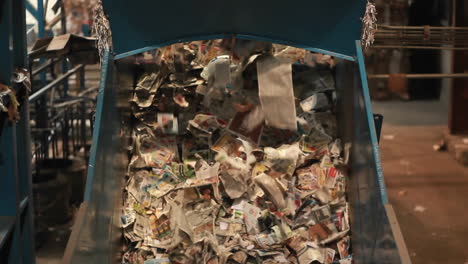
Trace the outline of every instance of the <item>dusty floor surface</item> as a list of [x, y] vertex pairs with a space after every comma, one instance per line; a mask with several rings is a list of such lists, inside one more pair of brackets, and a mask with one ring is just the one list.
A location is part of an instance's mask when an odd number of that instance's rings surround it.
[[384, 123], [381, 140], [381, 158], [390, 201], [394, 206], [413, 264], [468, 264], [468, 169], [458, 164], [448, 152], [435, 152], [431, 146], [440, 140], [447, 126], [448, 114], [448, 107], [439, 101], [421, 101], [419, 102], [374, 102], [373, 109], [375, 113], [380, 113], [384, 115]]
[[413, 127], [384, 125], [381, 144], [381, 155], [389, 198], [395, 209], [413, 264], [468, 263], [468, 168], [462, 167], [446, 152], [435, 152], [431, 147], [442, 137], [443, 126], [419, 126]]

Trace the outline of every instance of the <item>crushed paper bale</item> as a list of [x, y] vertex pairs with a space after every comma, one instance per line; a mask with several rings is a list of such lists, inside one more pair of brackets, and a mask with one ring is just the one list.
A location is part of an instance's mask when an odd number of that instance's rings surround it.
[[149, 264], [154, 263], [241, 263], [346, 263], [352, 263], [349, 211], [346, 194], [345, 154], [336, 130], [334, 83], [331, 71], [334, 65], [333, 58], [286, 46], [250, 41], [209, 40], [178, 44], [156, 50], [151, 57], [158, 67], [140, 74], [132, 101], [134, 121], [133, 155], [129, 164], [121, 220], [121, 226], [128, 246], [121, 263]]

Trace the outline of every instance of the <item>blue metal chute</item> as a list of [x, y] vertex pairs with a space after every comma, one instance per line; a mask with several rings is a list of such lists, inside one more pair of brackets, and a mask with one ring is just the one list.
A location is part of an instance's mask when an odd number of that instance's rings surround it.
[[80, 210], [64, 258], [64, 263], [115, 263], [122, 251], [121, 231], [119, 227], [119, 219], [122, 202], [120, 191], [123, 186], [123, 180], [115, 175], [124, 175], [128, 159], [125, 155], [132, 124], [129, 120], [130, 104], [128, 99], [134, 84], [134, 60], [128, 56], [178, 42], [229, 37], [267, 41], [289, 45], [332, 55], [347, 60], [338, 60], [336, 71], [338, 132], [343, 143], [351, 145], [349, 168], [351, 175], [348, 186], [348, 192], [351, 214], [353, 255], [354, 263], [363, 264], [379, 263], [384, 264], [411, 263], [392, 208], [387, 199], [380, 162], [362, 52], [359, 41], [361, 33], [361, 18], [365, 11], [366, 0], [331, 0], [327, 1], [311, 0], [276, 1], [257, 0], [219, 1], [209, 0], [191, 1], [119, 0], [103, 0], [104, 8], [112, 29], [113, 54], [106, 53], [103, 59], [101, 81], [91, 157], [89, 164], [85, 201]]
[[103, 0], [104, 9], [110, 21], [113, 41], [113, 49], [116, 54], [116, 59], [177, 42], [215, 38], [235, 35], [241, 38], [251, 38], [286, 44], [303, 48], [312, 48], [317, 49], [350, 59], [356, 55], [355, 40], [360, 39], [361, 31], [361, 19], [365, 10], [366, 0], [296, 0], [292, 1], [250, 0], [227, 1], [211, 0], [192, 1], [188, 0], [183, 1], [125, 0]]

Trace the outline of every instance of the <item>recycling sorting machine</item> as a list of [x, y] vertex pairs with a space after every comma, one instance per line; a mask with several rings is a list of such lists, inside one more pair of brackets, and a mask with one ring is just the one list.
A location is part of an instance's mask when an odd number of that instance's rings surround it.
[[131, 129], [129, 103], [134, 77], [132, 55], [171, 44], [187, 41], [232, 37], [284, 44], [334, 56], [338, 60], [335, 77], [337, 88], [339, 134], [343, 141], [351, 144], [350, 161], [350, 179], [348, 192], [351, 209], [352, 241], [354, 263], [411, 263], [392, 207], [388, 200], [379, 155], [378, 143], [367, 83], [363, 54], [360, 42], [361, 20], [367, 2], [362, 0], [312, 1], [297, 0], [292, 2], [252, 1], [243, 0], [232, 2], [208, 0], [202, 1], [153, 1], [145, 0], [133, 1], [130, 6], [125, 0], [103, 0], [104, 10], [109, 19], [112, 32], [112, 52], [106, 52], [103, 61], [94, 135], [88, 174], [85, 198], [68, 244], [64, 259], [65, 263], [113, 263], [119, 260], [123, 243], [119, 219], [122, 202], [123, 179], [115, 175], [124, 175], [128, 158], [126, 150]]
[[[235, 37], [239, 39], [259, 40], [288, 45], [333, 56], [337, 59], [335, 75], [337, 94], [337, 114], [339, 135], [343, 142], [351, 145], [350, 153], [348, 195], [351, 211], [352, 242], [354, 264], [381, 263], [411, 263], [395, 214], [387, 196], [379, 154], [378, 140], [368, 88], [362, 48], [360, 41], [362, 22], [367, 0], [347, 0], [323, 1], [315, 0], [273, 1], [261, 0], [217, 1], [213, 0], [193, 1], [165, 1], [135, 0], [130, 3], [125, 0], [103, 0], [104, 11], [109, 20], [112, 31], [112, 49], [105, 52], [102, 59], [100, 84], [84, 200], [77, 214], [74, 226], [63, 259], [64, 263], [116, 263], [120, 261], [123, 243], [120, 219], [124, 178], [117, 175], [124, 175], [128, 164], [128, 145], [132, 124], [130, 120], [130, 98], [135, 74], [133, 64], [135, 54], [172, 44], [187, 41]], [[12, 126], [6, 126], [2, 134], [2, 154], [7, 153], [3, 149], [12, 147], [6, 137], [14, 132]], [[27, 206], [18, 197], [14, 202], [16, 209], [6, 213], [16, 216]], [[2, 161], [1, 169], [18, 168], [7, 155]], [[17, 240], [27, 243], [18, 226], [13, 232], [18, 232]], [[33, 260], [24, 259], [22, 263], [32, 263]], [[11, 218], [19, 223], [21, 218]]]

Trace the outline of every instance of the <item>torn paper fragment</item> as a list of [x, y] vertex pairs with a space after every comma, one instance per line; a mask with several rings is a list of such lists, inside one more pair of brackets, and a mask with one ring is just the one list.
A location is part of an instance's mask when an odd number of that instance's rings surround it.
[[[209, 136], [210, 135], [221, 126], [218, 122], [215, 116], [202, 114], [197, 114], [194, 119], [189, 121], [189, 125], [187, 129], [196, 135]], [[203, 135], [203, 133], [207, 134]]]
[[265, 116], [261, 107], [260, 106], [256, 106], [248, 115], [243, 121], [241, 125], [245, 130], [249, 132], [253, 130], [264, 122], [265, 118]]
[[320, 223], [319, 223], [309, 227], [309, 238], [313, 241], [319, 241], [324, 240], [328, 238], [329, 234], [328, 228], [324, 225]]
[[325, 257], [322, 253], [322, 250], [318, 249], [311, 248], [307, 248], [305, 252], [303, 253], [298, 257], [299, 261], [300, 264], [308, 264], [314, 262], [312, 261], [317, 261], [321, 263], [324, 263], [325, 261]]
[[283, 145], [276, 149], [274, 148], [269, 147], [265, 147], [264, 151], [265, 155], [266, 153], [267, 159], [273, 160], [277, 159], [284, 160], [288, 160], [297, 161], [302, 152], [300, 149], [299, 144], [295, 144], [291, 145]]
[[148, 218], [139, 214], [136, 214], [136, 220], [133, 227], [133, 231], [135, 234], [136, 235], [142, 238], [146, 235], [146, 229], [149, 225], [149, 223]]
[[273, 259], [277, 262], [280, 263], [289, 263], [289, 262], [284, 255], [285, 254], [280, 254], [276, 256], [275, 255]]
[[329, 264], [330, 264], [334, 261], [336, 252], [334, 249], [330, 248], [326, 248], [326, 263]]
[[136, 217], [134, 212], [130, 212], [132, 213], [122, 215], [121, 218], [121, 224], [122, 228], [126, 228], [127, 227], [136, 221]]
[[280, 210], [285, 208], [286, 206], [286, 202], [284, 198], [284, 195], [280, 188], [274, 179], [266, 174], [263, 173], [256, 177], [255, 176], [255, 181], [260, 187], [269, 197], [275, 206]]
[[219, 222], [219, 229], [225, 231], [226, 229], [227, 231], [229, 227], [229, 223], [225, 222]]
[[244, 214], [244, 220], [246, 225], [247, 231], [250, 234], [255, 234], [259, 232], [258, 221], [259, 220], [257, 220], [260, 215], [261, 210], [257, 207], [248, 203], [245, 203], [244, 206], [243, 210]]
[[259, 91], [259, 97], [265, 116], [268, 125], [282, 129], [297, 131], [296, 112], [292, 79], [292, 71], [291, 64], [284, 64], [274, 57], [265, 57], [265, 58], [257, 61], [257, 67]]
[[221, 172], [219, 176], [224, 186], [226, 192], [232, 200], [240, 197], [247, 191], [247, 187], [241, 176], [238, 172], [237, 170], [231, 169], [233, 170], [229, 170]]
[[230, 83], [231, 79], [230, 72], [230, 57], [227, 55], [222, 55], [217, 57], [210, 61], [208, 65], [204, 69], [201, 74], [201, 77], [206, 80], [215, 88], [219, 89], [223, 89], [227, 88]]
[[317, 104], [317, 95], [314, 95], [307, 98], [300, 102], [300, 105], [302, 109], [304, 112], [308, 112], [315, 108], [315, 107]]
[[200, 167], [195, 170], [196, 176], [199, 179], [210, 179], [218, 176], [219, 166], [220, 168], [220, 163], [216, 163], [211, 166], [205, 161], [202, 161]]
[[236, 262], [241, 264], [245, 263], [248, 257], [247, 254], [242, 251], [237, 251], [237, 252], [233, 254], [231, 258]]
[[321, 109], [327, 109], [329, 106], [329, 102], [327, 97], [325, 93], [316, 93], [300, 102], [301, 109], [305, 112], [314, 111]]
[[183, 94], [179, 93], [177, 93], [173, 98], [174, 102], [180, 106], [184, 108], [188, 107], [189, 105], [189, 104], [186, 100], [186, 99]]
[[275, 244], [279, 242], [275, 234], [273, 233], [271, 234], [259, 234], [255, 236], [255, 240], [259, 246], [260, 245], [263, 248], [267, 248], [270, 246]]
[[234, 136], [230, 133], [224, 133], [224, 134], [220, 136], [216, 142], [211, 148], [213, 151], [218, 152], [223, 151], [229, 155], [239, 156], [239, 149], [241, 144], [240, 141], [233, 137]]
[[347, 235], [347, 237], [345, 237], [337, 243], [338, 253], [339, 251], [340, 258], [343, 259], [349, 256], [350, 243], [350, 239]]
[[157, 117], [159, 128], [161, 128], [165, 133], [170, 134], [177, 134], [179, 129], [178, 125], [178, 121], [177, 117], [175, 117], [173, 113], [159, 113], [158, 112]]
[[229, 61], [225, 61], [224, 63], [217, 63], [215, 66], [214, 83], [214, 87], [220, 89], [224, 89], [229, 87], [231, 79], [230, 72], [230, 65]]
[[337, 182], [337, 177], [340, 175], [338, 169], [334, 168], [336, 167], [330, 167], [332, 168], [327, 168], [325, 174], [326, 174], [325, 185], [328, 188], [335, 188], [336, 180]]
[[160, 240], [162, 240], [170, 238], [171, 234], [170, 224], [169, 219], [166, 215], [162, 215], [161, 217], [157, 218], [156, 215], [151, 215], [149, 219], [150, 226], [152, 233], [152, 238]]
[[340, 260], [339, 263], [340, 264], [352, 264], [353, 262], [353, 261], [352, 257], [348, 257], [348, 258]]
[[237, 112], [236, 114], [228, 126], [229, 131], [233, 132], [233, 133], [246, 139], [256, 144], [258, 144], [260, 140], [261, 135], [263, 128], [264, 116], [262, 111], [260, 107], [257, 107], [251, 110], [244, 112]]
[[149, 259], [144, 261], [144, 264], [169, 264], [171, 263], [169, 259], [167, 258], [162, 258], [158, 259]]

